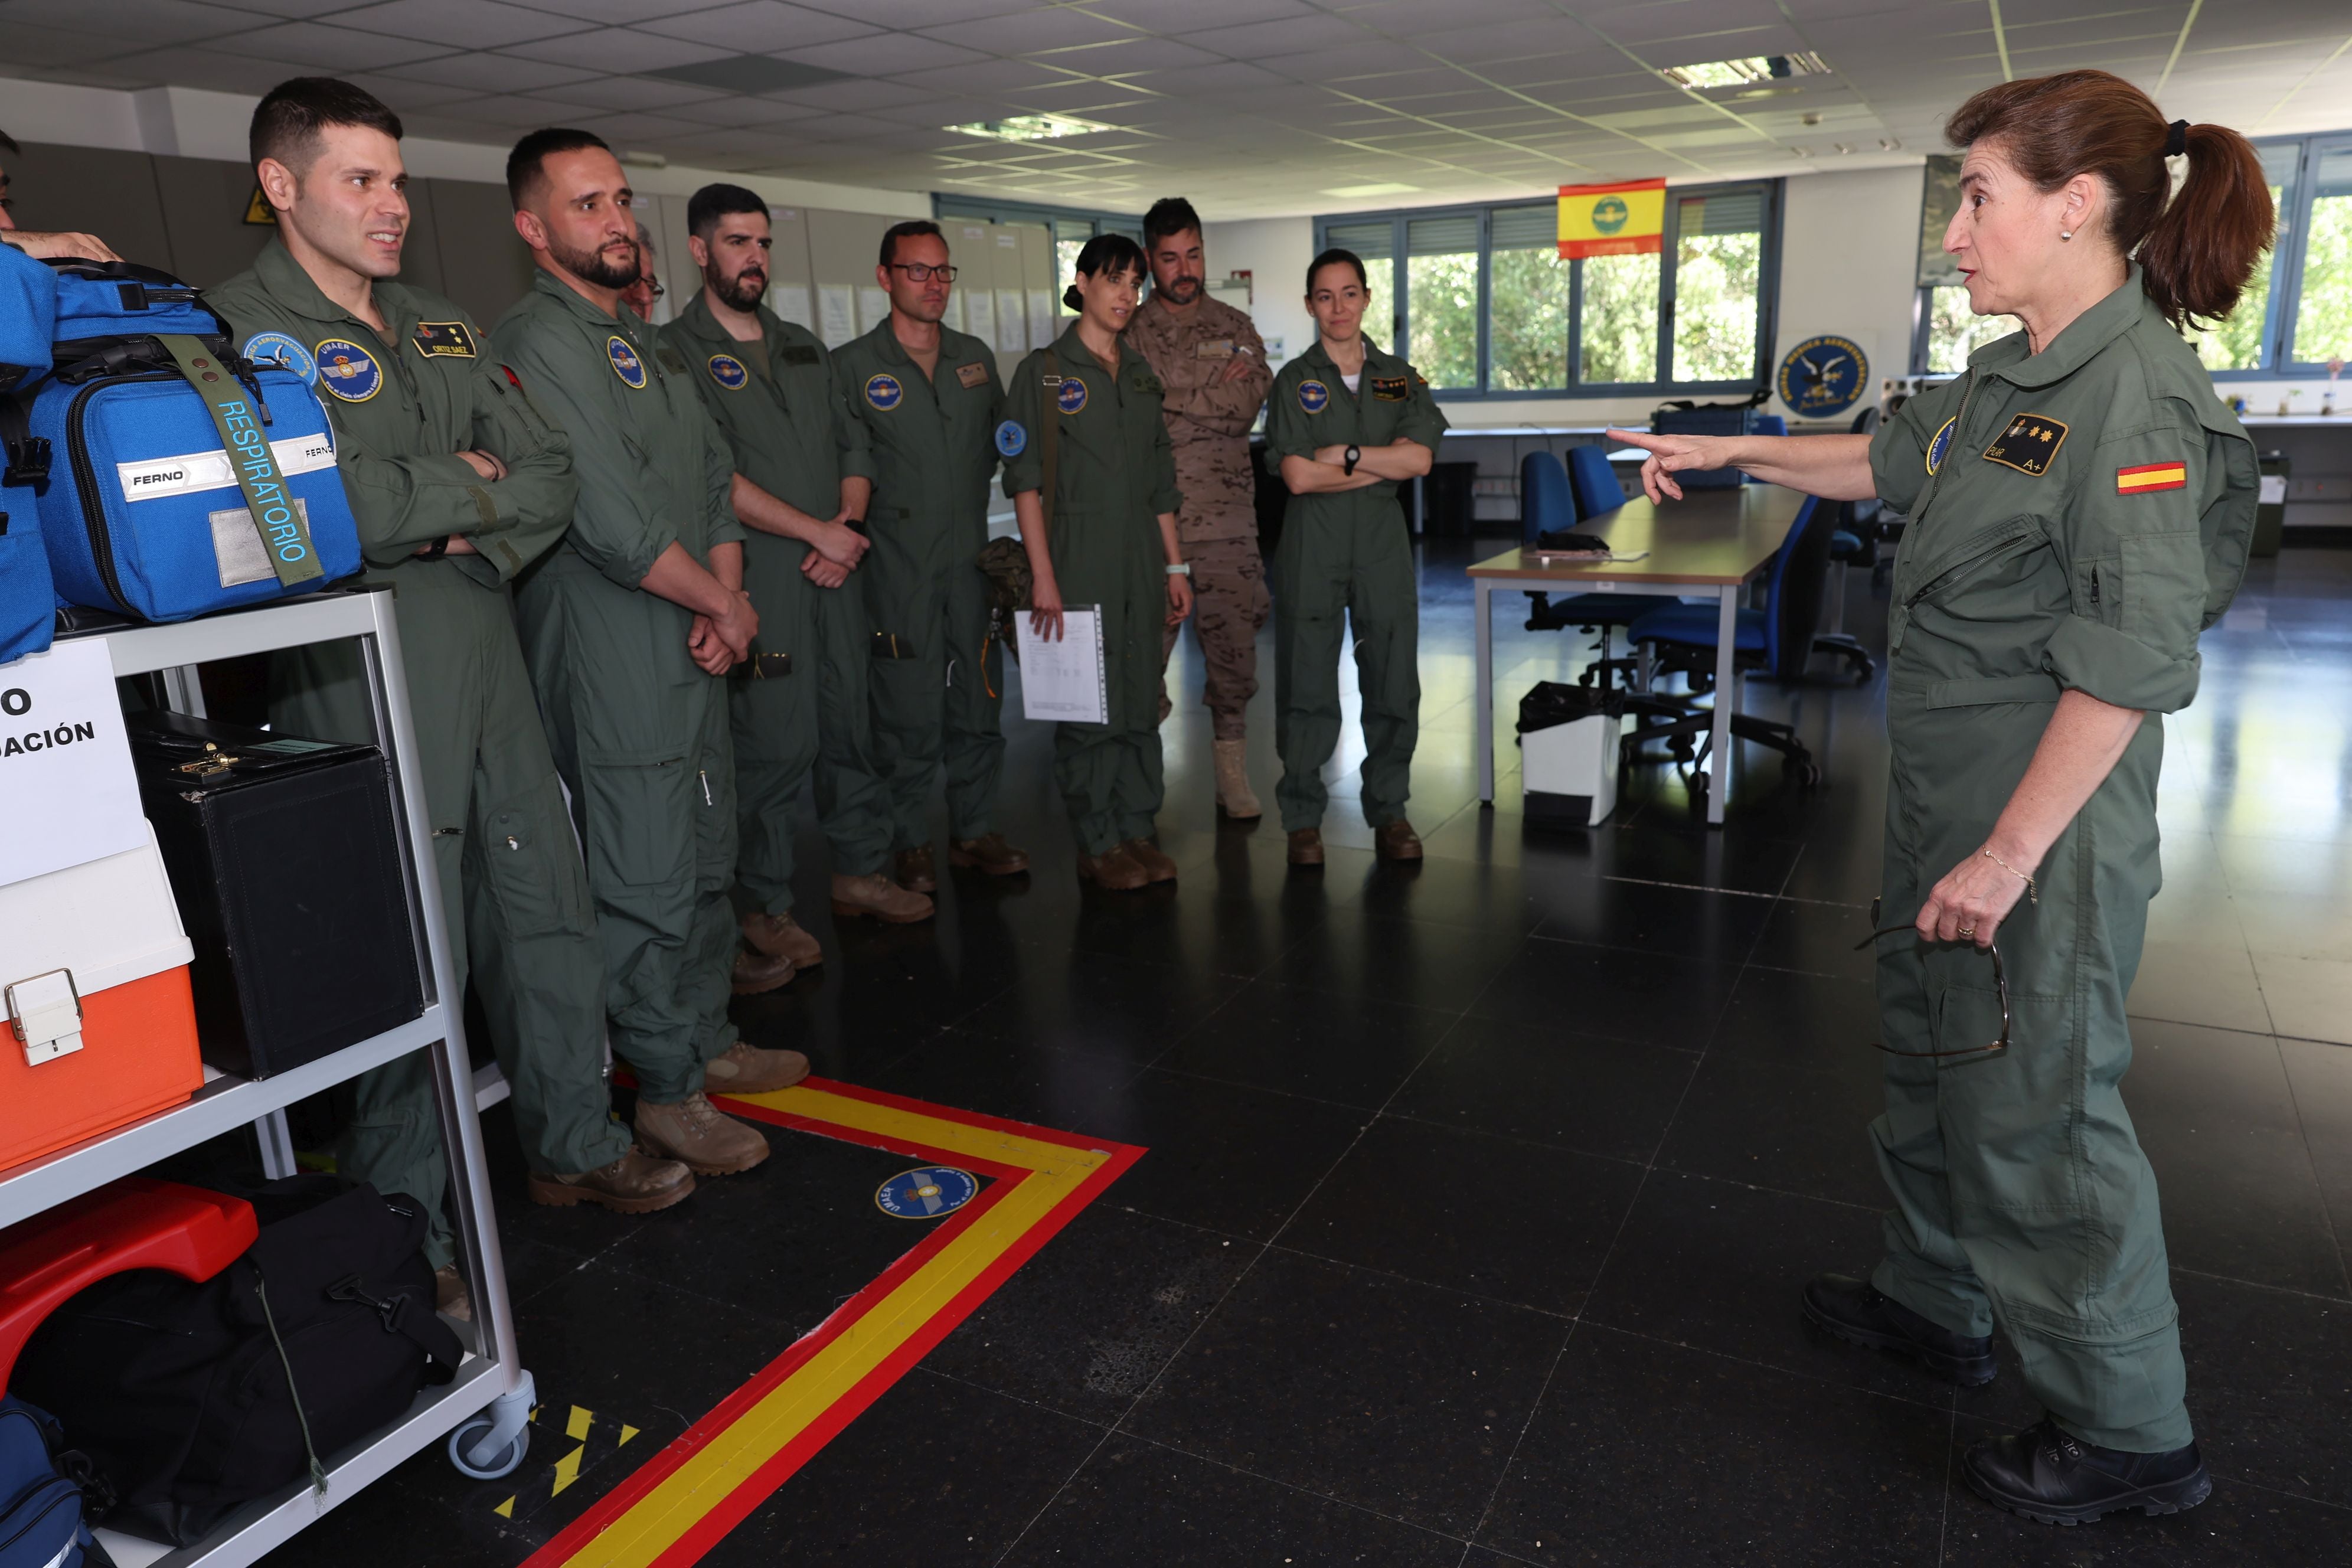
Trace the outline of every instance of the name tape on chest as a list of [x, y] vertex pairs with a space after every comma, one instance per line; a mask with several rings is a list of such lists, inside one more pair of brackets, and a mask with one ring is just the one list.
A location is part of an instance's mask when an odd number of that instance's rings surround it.
[[348, 340], [331, 338], [320, 342], [314, 351], [318, 372], [316, 384], [344, 402], [365, 403], [382, 390], [383, 379], [383, 367], [367, 348]]
[[1400, 376], [1392, 378], [1374, 378], [1370, 383], [1375, 400], [1391, 402], [1406, 401], [1412, 389], [1407, 378]]
[[1203, 340], [1196, 343], [1194, 353], [1196, 359], [1223, 361], [1232, 359], [1236, 352], [1235, 341], [1229, 339]]
[[821, 363], [821, 355], [818, 349], [805, 344], [788, 344], [782, 349], [780, 358], [784, 365], [813, 366]]
[[1297, 403], [1302, 411], [1311, 416], [1323, 412], [1329, 405], [1330, 396], [1328, 386], [1318, 380], [1309, 379], [1300, 382], [1297, 391]]
[[955, 373], [959, 383], [964, 389], [974, 389], [985, 384], [988, 378], [988, 371], [985, 365], [977, 362], [958, 366]]
[[[225, 447], [207, 451], [117, 463], [118, 480], [126, 503], [159, 498], [234, 487], [237, 481]], [[336, 458], [331, 435], [324, 432], [269, 443], [279, 471], [288, 476], [333, 468]]]
[[2158, 491], [2185, 489], [2187, 481], [2186, 461], [2173, 460], [2165, 462], [2121, 468], [2117, 470], [2116, 483], [2117, 495], [2133, 495]]
[[684, 375], [688, 371], [688, 365], [684, 354], [675, 348], [666, 344], [656, 348], [656, 358], [660, 365], [673, 374]]
[[419, 353], [425, 357], [456, 357], [470, 359], [478, 356], [478, 346], [467, 325], [462, 321], [420, 321], [415, 326], [413, 341]]
[[2035, 413], [2022, 413], [2016, 416], [1982, 455], [1984, 458], [2037, 478], [2045, 475], [2070, 431], [2066, 423]]
[[608, 358], [618, 379], [634, 390], [643, 390], [647, 384], [648, 374], [646, 364], [634, 347], [624, 338], [616, 334], [608, 337], [605, 348]]

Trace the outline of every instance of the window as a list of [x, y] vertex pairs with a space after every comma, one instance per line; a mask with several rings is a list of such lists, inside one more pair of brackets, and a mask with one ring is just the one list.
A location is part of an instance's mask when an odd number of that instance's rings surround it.
[[[2352, 361], [2352, 136], [2338, 134], [2258, 142], [2257, 147], [2279, 219], [2275, 241], [2229, 318], [2186, 333], [2207, 368], [2222, 381], [2257, 376], [2309, 376], [2336, 355]], [[1972, 316], [1963, 289], [1938, 281], [1920, 288], [1913, 369], [1916, 373], [1958, 372], [1975, 348], [2018, 329], [2013, 318]], [[1932, 259], [1924, 255], [1940, 218], [1932, 211], [1923, 217], [1923, 279]], [[1931, 171], [1929, 201], [1937, 199]]]
[[1558, 255], [1555, 201], [1318, 220], [1318, 247], [1348, 247], [1365, 258], [1373, 301], [1365, 317], [1369, 334], [1400, 349], [1443, 395], [1506, 397], [1668, 390], [1743, 390], [1758, 384], [1774, 286], [1778, 183], [1673, 189], [1661, 253], [1563, 260]]

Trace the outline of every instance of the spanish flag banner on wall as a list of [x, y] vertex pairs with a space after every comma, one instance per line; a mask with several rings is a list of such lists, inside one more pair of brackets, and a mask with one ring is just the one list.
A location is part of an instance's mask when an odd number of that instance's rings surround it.
[[1661, 251], [1665, 203], [1665, 180], [1659, 178], [1642, 181], [1559, 187], [1558, 237], [1559, 258], [1655, 253]]

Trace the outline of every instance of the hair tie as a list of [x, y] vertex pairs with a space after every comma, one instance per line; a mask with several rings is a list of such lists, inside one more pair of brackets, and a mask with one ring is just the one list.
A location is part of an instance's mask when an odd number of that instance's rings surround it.
[[2186, 137], [2190, 123], [2185, 120], [2171, 121], [2162, 155], [2168, 158], [2183, 154], [2186, 150]]

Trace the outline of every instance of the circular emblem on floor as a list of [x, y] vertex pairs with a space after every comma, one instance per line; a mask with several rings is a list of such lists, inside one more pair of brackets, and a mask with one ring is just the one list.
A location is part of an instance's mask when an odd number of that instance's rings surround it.
[[875, 1198], [877, 1207], [897, 1217], [914, 1219], [937, 1218], [959, 1209], [979, 1194], [979, 1184], [971, 1173], [950, 1167], [920, 1167], [896, 1174], [879, 1185]]

